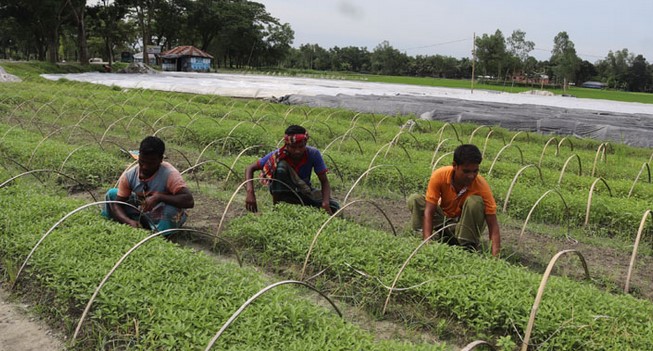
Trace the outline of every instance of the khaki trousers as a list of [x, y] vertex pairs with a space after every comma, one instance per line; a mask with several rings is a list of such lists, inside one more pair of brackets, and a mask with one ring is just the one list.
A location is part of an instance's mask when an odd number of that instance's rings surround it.
[[[484, 203], [482, 197], [477, 195], [472, 195], [467, 198], [463, 205], [460, 218], [447, 218], [439, 205], [433, 215], [433, 225], [434, 231], [438, 230], [444, 226], [453, 222], [457, 223], [454, 230], [447, 228], [440, 236], [444, 241], [451, 244], [471, 247], [478, 249], [480, 245], [480, 237], [486, 226], [484, 208]], [[407, 202], [408, 208], [411, 212], [412, 229], [421, 232], [426, 204], [425, 196], [420, 194], [413, 194], [408, 197]]]

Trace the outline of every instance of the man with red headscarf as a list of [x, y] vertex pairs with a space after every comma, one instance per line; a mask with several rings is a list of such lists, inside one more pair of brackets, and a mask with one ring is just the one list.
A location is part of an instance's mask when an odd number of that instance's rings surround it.
[[[255, 170], [261, 170], [262, 182], [268, 186], [273, 198], [273, 203], [284, 202], [295, 204], [302, 204], [324, 209], [327, 213], [332, 214], [339, 209], [339, 204], [331, 198], [331, 190], [327, 175], [327, 168], [319, 150], [306, 144], [309, 138], [306, 128], [296, 125], [291, 125], [286, 129], [284, 137], [284, 146], [271, 152], [247, 167], [245, 171], [246, 185], [246, 209], [252, 212], [257, 212], [258, 208], [253, 185], [251, 181]], [[311, 172], [316, 174], [321, 184], [321, 191], [311, 187]]]

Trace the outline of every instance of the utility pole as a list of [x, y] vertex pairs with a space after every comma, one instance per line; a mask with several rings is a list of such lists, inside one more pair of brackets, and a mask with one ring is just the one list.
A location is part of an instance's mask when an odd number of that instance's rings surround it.
[[472, 58], [472, 68], [471, 87], [471, 93], [472, 95], [474, 90], [475, 70], [475, 33], [474, 31], [473, 38]]

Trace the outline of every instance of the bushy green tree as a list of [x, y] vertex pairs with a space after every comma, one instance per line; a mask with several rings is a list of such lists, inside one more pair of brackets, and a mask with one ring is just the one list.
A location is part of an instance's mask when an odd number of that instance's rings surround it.
[[492, 75], [498, 78], [503, 76], [502, 72], [506, 64], [507, 57], [506, 42], [504, 37], [501, 31], [497, 29], [495, 33], [491, 35], [485, 34], [475, 39], [475, 50], [479, 65], [478, 70], [484, 75]]
[[388, 41], [383, 41], [374, 49], [370, 57], [371, 63], [371, 70], [373, 73], [387, 75], [401, 75], [404, 71], [408, 62], [408, 56], [391, 46]]
[[577, 56], [574, 43], [570, 39], [568, 34], [565, 31], [558, 33], [554, 39], [554, 44], [550, 61], [553, 72], [558, 82], [563, 84], [563, 89], [566, 90], [569, 82], [574, 82], [580, 65], [581, 60]]

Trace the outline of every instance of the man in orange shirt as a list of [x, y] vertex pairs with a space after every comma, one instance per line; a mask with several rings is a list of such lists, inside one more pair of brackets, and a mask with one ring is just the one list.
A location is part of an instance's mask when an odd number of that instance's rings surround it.
[[485, 179], [479, 175], [479, 166], [482, 160], [482, 154], [476, 146], [471, 144], [466, 144], [458, 146], [454, 152], [453, 165], [439, 168], [432, 173], [427, 189], [426, 196], [418, 194], [411, 195], [407, 201], [409, 209], [412, 213], [412, 228], [418, 232], [421, 228], [423, 240], [428, 239], [432, 234], [434, 229], [453, 222], [457, 223], [454, 230], [450, 228], [444, 230], [441, 236], [444, 241], [453, 245], [459, 245], [472, 250], [478, 250], [480, 246], [480, 237], [487, 223], [492, 255], [498, 257], [500, 250], [500, 232], [496, 212], [496, 204], [491, 190]]

